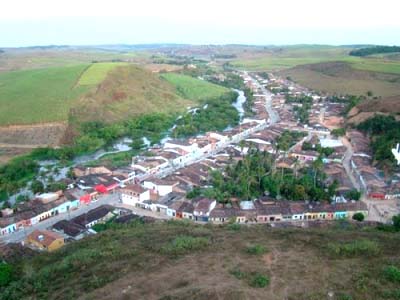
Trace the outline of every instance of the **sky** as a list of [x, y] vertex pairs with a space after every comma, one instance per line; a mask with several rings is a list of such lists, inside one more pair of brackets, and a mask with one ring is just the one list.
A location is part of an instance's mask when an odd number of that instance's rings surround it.
[[363, 1], [353, 0], [336, 0], [332, 1], [316, 0], [229, 0], [148, 0], [142, 1], [126, 0], [13, 0], [1, 3], [0, 18], [0, 47], [15, 47], [39, 45], [75, 45], [167, 43], [214, 44], [254, 44], [258, 45], [313, 44], [329, 44], [333, 45], [356, 44], [377, 44], [400, 45], [400, 1], [396, 0]]

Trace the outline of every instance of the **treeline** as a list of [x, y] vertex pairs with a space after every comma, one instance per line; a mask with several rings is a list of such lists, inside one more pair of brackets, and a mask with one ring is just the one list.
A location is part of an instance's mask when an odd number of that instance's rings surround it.
[[358, 125], [358, 129], [368, 134], [371, 138], [371, 146], [373, 153], [373, 159], [379, 162], [380, 164], [392, 167], [395, 165], [395, 160], [391, 150], [393, 148], [400, 142], [400, 122], [396, 120], [393, 116], [375, 115], [374, 117], [370, 118], [363, 122]]
[[299, 200], [328, 201], [335, 193], [337, 186], [336, 181], [332, 185], [326, 186], [324, 183], [326, 176], [323, 172], [323, 164], [321, 158], [314, 162], [311, 168], [307, 168], [300, 170], [295, 166], [294, 170], [280, 169], [276, 169], [276, 157], [267, 152], [262, 152], [251, 148], [248, 155], [235, 164], [229, 165], [222, 171], [214, 171], [211, 173], [210, 188], [202, 189], [196, 188], [188, 194], [188, 198], [202, 195], [214, 198], [223, 203], [228, 203], [231, 198], [238, 198], [242, 200], [251, 200], [266, 195], [276, 199]]
[[348, 55], [362, 57], [375, 54], [380, 54], [391, 53], [400, 52], [400, 47], [398, 46], [376, 46], [372, 47], [368, 47], [350, 51]]
[[231, 105], [236, 99], [238, 95], [236, 92], [232, 91], [225, 94], [218, 98], [208, 100], [203, 102], [203, 106], [193, 111], [188, 112], [176, 121], [176, 126], [172, 133], [174, 137], [186, 137], [209, 131], [221, 131], [228, 127], [237, 125], [239, 121], [239, 116], [237, 110]]

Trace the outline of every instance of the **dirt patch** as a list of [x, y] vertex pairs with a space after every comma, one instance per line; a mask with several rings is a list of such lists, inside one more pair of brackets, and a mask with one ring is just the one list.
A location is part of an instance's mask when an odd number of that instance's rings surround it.
[[263, 260], [268, 267], [272, 267], [271, 266], [273, 262], [273, 253], [266, 253], [268, 254], [264, 254], [262, 258], [263, 258]]
[[64, 134], [67, 127], [66, 123], [48, 123], [28, 125], [17, 125], [0, 127], [0, 143], [3, 148], [18, 148], [19, 146], [22, 148], [30, 148], [50, 146], [51, 147], [58, 146]]

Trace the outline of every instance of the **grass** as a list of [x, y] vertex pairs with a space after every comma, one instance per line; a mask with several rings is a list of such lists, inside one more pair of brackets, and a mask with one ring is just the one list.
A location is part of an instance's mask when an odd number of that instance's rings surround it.
[[83, 86], [92, 85], [96, 85], [102, 82], [106, 77], [108, 73], [117, 67], [120, 66], [126, 65], [126, 63], [114, 62], [107, 62], [103, 63], [95, 63], [91, 65], [85, 70], [79, 79], [78, 84], [78, 85]]
[[35, 70], [15, 71], [4, 73], [0, 73], [0, 106], [2, 107], [0, 111], [0, 125], [23, 124], [27, 124], [58, 121], [66, 121], [69, 110], [76, 102], [77, 98], [88, 91], [88, 87], [81, 87], [74, 88], [77, 81], [82, 72], [87, 68], [87, 65], [74, 65], [76, 66], [59, 67], [40, 69]]
[[[334, 293], [334, 299], [398, 299], [398, 282], [390, 279], [386, 270], [387, 266], [398, 266], [400, 262], [398, 255], [398, 245], [400, 238], [399, 234], [382, 232], [375, 229], [351, 228], [341, 229], [336, 227], [316, 229], [273, 229], [262, 226], [243, 226], [240, 231], [232, 231], [226, 226], [202, 226], [186, 222], [170, 221], [158, 223], [144, 224], [137, 222], [110, 228], [96, 235], [68, 245], [56, 252], [39, 254], [32, 258], [15, 257], [10, 263], [14, 264], [15, 280], [6, 289], [0, 290], [0, 299], [77, 299], [81, 297], [85, 299], [245, 299], [326, 299], [328, 292]], [[245, 250], [250, 245], [264, 245], [271, 251], [266, 255], [249, 255]], [[328, 250], [327, 244], [336, 244], [344, 254], [334, 255]], [[379, 249], [379, 255], [369, 255], [376, 245]], [[374, 246], [363, 241], [372, 241]]]
[[379, 254], [380, 250], [379, 246], [376, 242], [368, 240], [355, 240], [355, 241], [343, 243], [328, 243], [327, 247], [329, 252], [333, 256], [339, 257], [343, 257], [366, 256], [374, 256]]
[[174, 73], [168, 73], [160, 76], [176, 87], [177, 92], [183, 97], [192, 100], [196, 100], [196, 101], [219, 97], [229, 91], [227, 88], [214, 84], [198, 79], [185, 75]]

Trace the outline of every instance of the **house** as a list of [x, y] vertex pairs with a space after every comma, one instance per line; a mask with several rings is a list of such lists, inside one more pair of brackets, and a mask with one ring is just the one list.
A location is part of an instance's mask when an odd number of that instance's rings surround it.
[[212, 199], [204, 198], [202, 198], [195, 201], [193, 215], [196, 221], [207, 221], [211, 211], [215, 208], [216, 204], [216, 200]]
[[113, 213], [114, 209], [115, 208], [109, 205], [102, 205], [83, 214], [78, 216], [71, 220], [71, 221], [75, 223], [83, 226], [87, 228], [89, 228], [98, 223], [105, 222], [110, 219], [116, 215]]
[[180, 155], [184, 155], [196, 152], [199, 148], [197, 143], [190, 143], [184, 140], [167, 140], [164, 145], [164, 149], [176, 149], [176, 151], [178, 151]]
[[214, 208], [210, 213], [209, 217], [209, 221], [215, 223], [224, 223], [229, 222], [232, 220], [236, 220], [236, 218], [237, 210], [234, 208]]
[[64, 245], [64, 240], [63, 236], [55, 232], [47, 230], [36, 230], [29, 234], [26, 240], [26, 243], [40, 250], [50, 251], [48, 252], [54, 251], [60, 248]]
[[142, 202], [150, 199], [150, 194], [149, 190], [142, 187], [141, 185], [137, 184], [131, 184], [121, 188], [120, 193], [120, 198], [122, 202], [122, 203], [127, 204], [133, 206], [135, 206], [137, 202]]
[[176, 209], [176, 217], [179, 218], [182, 216], [182, 218], [186, 219], [190, 219], [190, 220], [194, 219], [194, 214], [193, 216], [194, 209], [194, 205], [190, 202], [183, 202], [181, 206], [180, 207]]
[[173, 187], [177, 185], [178, 185], [179, 182], [175, 181], [169, 181], [164, 179], [154, 178], [156, 177], [144, 180], [143, 185], [146, 188], [150, 190], [150, 193], [152, 193], [156, 194], [160, 196], [164, 196], [173, 191]]
[[78, 240], [84, 237], [87, 233], [88, 232], [86, 227], [82, 225], [76, 223], [72, 221], [62, 220], [53, 225], [52, 228], [57, 231], [66, 235], [76, 240]]

